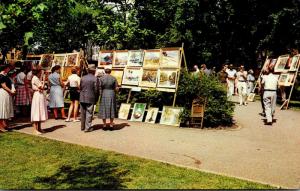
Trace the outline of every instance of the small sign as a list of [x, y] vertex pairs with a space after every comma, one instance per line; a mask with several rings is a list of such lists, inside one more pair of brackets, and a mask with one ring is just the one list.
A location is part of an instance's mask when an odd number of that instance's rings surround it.
[[141, 92], [141, 87], [132, 87], [132, 89], [131, 90], [135, 92]]

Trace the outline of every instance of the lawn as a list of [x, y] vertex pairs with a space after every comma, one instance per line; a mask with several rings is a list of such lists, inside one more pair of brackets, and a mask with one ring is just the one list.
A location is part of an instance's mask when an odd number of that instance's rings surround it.
[[1, 149], [0, 156], [1, 160], [0, 165], [0, 189], [177, 189], [261, 189], [271, 189], [271, 186], [261, 184], [228, 177], [211, 174], [179, 167], [150, 160], [147, 160], [106, 151], [51, 140], [44, 138], [13, 132], [0, 134], [0, 139]]

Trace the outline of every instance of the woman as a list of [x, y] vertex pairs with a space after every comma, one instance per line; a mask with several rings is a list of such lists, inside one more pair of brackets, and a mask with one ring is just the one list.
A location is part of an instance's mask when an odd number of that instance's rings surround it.
[[80, 94], [79, 92], [80, 82], [80, 78], [77, 74], [77, 71], [80, 71], [75, 67], [73, 68], [72, 69], [72, 75], [69, 76], [67, 81], [67, 85], [69, 85], [69, 90], [71, 103], [69, 108], [68, 117], [66, 120], [66, 122], [70, 122], [72, 121], [70, 118], [73, 110], [73, 112], [74, 122], [78, 122], [81, 121], [77, 119], [78, 108], [79, 102], [79, 98]]
[[26, 70], [25, 66], [21, 66], [20, 71], [17, 75], [16, 78], [16, 91], [15, 104], [20, 110], [22, 115], [26, 114], [27, 113], [26, 110], [29, 104], [28, 89], [28, 88], [25, 71]]
[[63, 89], [64, 85], [60, 77], [60, 71], [61, 67], [58, 65], [57, 65], [52, 68], [51, 73], [48, 78], [50, 87], [50, 100], [49, 107], [53, 109], [54, 113], [55, 119], [58, 119], [58, 108], [61, 108], [61, 112], [63, 120], [68, 118], [65, 116], [64, 106], [64, 102]]
[[99, 110], [99, 116], [103, 121], [104, 126], [103, 127], [104, 130], [107, 130], [106, 123], [106, 119], [110, 119], [109, 128], [109, 130], [113, 130], [113, 123], [114, 119], [116, 116], [116, 100], [115, 93], [118, 89], [118, 86], [117, 79], [109, 74], [111, 73], [111, 67], [106, 67], [105, 70], [105, 75], [100, 79], [100, 83], [102, 92], [102, 95]]
[[4, 65], [6, 66], [2, 66], [0, 76], [0, 120], [0, 132], [5, 132], [8, 125], [7, 120], [12, 117], [11, 115], [13, 112], [13, 108], [11, 104], [12, 95], [16, 94], [15, 93], [12, 89], [12, 85], [11, 81], [7, 75], [10, 69], [10, 66], [8, 65]]
[[247, 91], [247, 95], [248, 95], [253, 92], [254, 86], [255, 78], [253, 74], [254, 74], [254, 72], [251, 68], [248, 72], [247, 79], [247, 84], [248, 82], [247, 86], [248, 84]]
[[43, 122], [47, 120], [48, 118], [47, 107], [46, 103], [46, 99], [43, 93], [45, 81], [45, 76], [43, 76], [43, 78], [42, 83], [39, 78], [41, 74], [41, 70], [33, 70], [32, 72], [33, 76], [31, 81], [32, 87], [32, 88], [34, 92], [32, 100], [31, 113], [31, 121], [33, 124], [35, 134], [39, 135], [43, 133], [43, 131], [41, 128], [41, 122]]

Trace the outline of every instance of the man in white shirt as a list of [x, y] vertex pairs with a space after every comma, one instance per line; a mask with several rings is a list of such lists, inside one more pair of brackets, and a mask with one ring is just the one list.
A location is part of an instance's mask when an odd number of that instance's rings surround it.
[[244, 66], [241, 66], [240, 65], [239, 70], [236, 74], [237, 81], [237, 85], [239, 98], [240, 106], [244, 104], [245, 105], [247, 105], [246, 101], [247, 95], [247, 73], [244, 69]]
[[272, 125], [273, 120], [273, 116], [275, 111], [276, 104], [277, 94], [278, 81], [279, 75], [274, 75], [272, 70], [270, 69], [268, 69], [262, 79], [262, 84], [264, 89], [263, 96], [263, 100], [265, 111], [266, 116], [267, 120], [267, 125]]
[[228, 77], [227, 75], [228, 81], [228, 93], [227, 95], [230, 99], [231, 97], [234, 93], [235, 77], [236, 79], [235, 73], [236, 75], [236, 71], [237, 70], [233, 69], [233, 65], [231, 63], [229, 66], [229, 70], [227, 71]]

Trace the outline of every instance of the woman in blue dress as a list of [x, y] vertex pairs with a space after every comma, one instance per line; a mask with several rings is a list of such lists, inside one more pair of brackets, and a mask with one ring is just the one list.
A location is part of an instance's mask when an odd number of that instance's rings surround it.
[[64, 85], [61, 79], [60, 75], [60, 71], [61, 67], [59, 65], [55, 65], [51, 70], [52, 73], [49, 75], [48, 79], [50, 87], [50, 98], [49, 107], [54, 110], [54, 115], [55, 119], [58, 119], [58, 109], [61, 109], [62, 118], [65, 119], [66, 119], [64, 108], [64, 100], [63, 89]]

